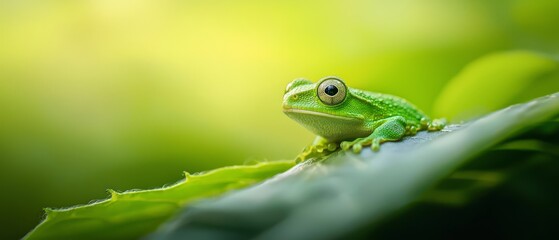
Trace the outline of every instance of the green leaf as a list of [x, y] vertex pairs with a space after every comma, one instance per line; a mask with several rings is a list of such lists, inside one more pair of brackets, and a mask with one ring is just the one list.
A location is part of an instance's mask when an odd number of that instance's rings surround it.
[[29, 239], [131, 239], [138, 238], [153, 231], [163, 222], [173, 215], [179, 209], [197, 200], [218, 195], [231, 190], [245, 187], [261, 181], [286, 170], [294, 165], [294, 161], [276, 161], [272, 162], [265, 162], [247, 166], [232, 166], [192, 175], [185, 173], [185, 179], [173, 185], [157, 189], [132, 191], [119, 193], [110, 189], [111, 198], [81, 206], [77, 206], [64, 209], [46, 209], [46, 219], [25, 237]]
[[458, 236], [462, 239], [475, 239], [481, 237], [488, 239], [516, 239], [520, 238], [541, 239], [554, 239], [557, 235], [556, 220], [559, 216], [559, 208], [555, 205], [559, 200], [557, 188], [559, 165], [559, 121], [552, 121], [539, 124], [525, 133], [516, 136], [470, 160], [458, 170], [438, 183], [431, 189], [427, 190], [417, 201], [380, 222], [375, 224], [373, 231], [368, 231], [367, 238], [374, 239], [407, 239], [412, 238], [435, 239], [444, 239], [450, 236]]
[[[151, 236], [151, 239], [244, 239], [248, 238], [269, 239], [331, 239], [370, 236], [390, 236], [403, 231], [389, 221], [390, 217], [401, 215], [412, 205], [419, 202], [456, 207], [467, 205], [490, 189], [497, 189], [514, 176], [512, 169], [522, 172], [537, 162], [556, 163], [559, 128], [559, 122], [548, 122], [559, 115], [559, 92], [527, 103], [509, 107], [464, 125], [453, 125], [440, 132], [421, 132], [417, 135], [396, 143], [384, 143], [378, 153], [367, 150], [358, 155], [347, 152], [335, 152], [326, 161], [314, 163], [305, 162], [265, 183], [227, 195], [221, 198], [203, 201], [185, 208], [183, 212]], [[411, 227], [415, 224], [432, 225], [431, 229], [452, 221], [453, 215], [435, 222], [408, 222]], [[396, 230], [383, 235], [381, 226]], [[539, 198], [547, 192], [536, 191], [532, 196]], [[515, 151], [524, 150], [531, 154], [521, 155]], [[534, 129], [547, 129], [543, 135]], [[506, 155], [491, 155], [505, 150]], [[547, 172], [556, 172], [559, 168], [555, 163], [556, 168]], [[506, 219], [498, 219], [503, 222], [511, 222]], [[429, 212], [417, 215], [428, 216]], [[509, 209], [510, 213], [519, 209]]]
[[488, 55], [469, 64], [455, 77], [448, 83], [441, 93], [434, 106], [435, 116], [442, 116], [455, 120], [466, 120], [505, 107], [510, 104], [529, 100], [541, 96], [559, 91], [559, 62], [551, 57], [527, 51], [508, 51]]

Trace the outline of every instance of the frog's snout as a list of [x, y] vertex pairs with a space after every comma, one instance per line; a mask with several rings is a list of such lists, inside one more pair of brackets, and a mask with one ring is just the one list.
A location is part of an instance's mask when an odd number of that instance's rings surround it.
[[289, 111], [293, 108], [284, 102], [282, 105], [282, 109], [284, 112]]

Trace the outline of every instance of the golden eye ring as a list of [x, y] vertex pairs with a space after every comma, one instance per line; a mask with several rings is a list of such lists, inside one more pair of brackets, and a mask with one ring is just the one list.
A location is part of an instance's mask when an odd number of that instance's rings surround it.
[[347, 88], [344, 82], [340, 79], [336, 77], [327, 77], [320, 80], [317, 90], [317, 95], [324, 104], [333, 106], [341, 103], [345, 100], [347, 93]]

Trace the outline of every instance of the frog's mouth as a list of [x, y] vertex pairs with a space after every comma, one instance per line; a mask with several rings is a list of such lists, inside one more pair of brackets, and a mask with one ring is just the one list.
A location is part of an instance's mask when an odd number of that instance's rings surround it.
[[363, 124], [364, 120], [363, 116], [357, 115], [354, 117], [339, 116], [326, 113], [292, 108], [284, 108], [283, 111], [286, 115], [294, 120], [317, 135], [321, 136], [332, 142], [337, 142], [366, 136], [371, 133]]
[[299, 109], [289, 108], [285, 108], [284, 107], [283, 112], [289, 115], [289, 113], [302, 114], [307, 115], [311, 115], [319, 117], [324, 117], [332, 119], [336, 119], [348, 121], [355, 121], [358, 119], [347, 117], [339, 116], [325, 113], [313, 111]]

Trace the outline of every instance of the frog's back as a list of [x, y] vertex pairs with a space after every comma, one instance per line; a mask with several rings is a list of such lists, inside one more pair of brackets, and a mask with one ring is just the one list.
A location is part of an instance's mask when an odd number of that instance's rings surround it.
[[381, 119], [390, 117], [395, 116], [401, 116], [405, 118], [409, 123], [418, 124], [423, 120], [429, 120], [429, 118], [420, 110], [412, 104], [402, 98], [392, 95], [372, 92], [356, 89], [350, 89], [350, 94], [351, 94], [358, 99], [367, 103], [371, 108], [371, 114], [374, 119]]

